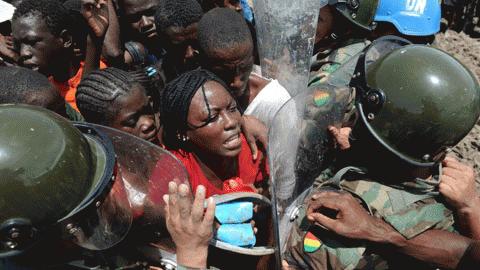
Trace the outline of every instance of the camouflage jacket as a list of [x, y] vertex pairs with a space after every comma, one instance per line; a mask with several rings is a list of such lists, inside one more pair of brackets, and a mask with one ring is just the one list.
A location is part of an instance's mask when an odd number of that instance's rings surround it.
[[312, 65], [313, 70], [310, 74], [309, 86], [323, 83], [329, 75], [336, 71], [340, 66], [344, 64], [350, 59], [354, 56], [359, 53], [371, 43], [368, 41], [348, 40], [344, 45], [321, 56], [318, 56], [316, 61]]
[[284, 253], [284, 258], [293, 269], [430, 269], [434, 268], [398, 254], [392, 254], [391, 258], [383, 253], [383, 257], [375, 253], [373, 248], [362, 242], [345, 240], [324, 229], [311, 225], [305, 218], [306, 202], [312, 193], [322, 189], [336, 187], [349, 192], [362, 202], [365, 208], [373, 215], [384, 220], [408, 240], [428, 230], [433, 229], [454, 231], [453, 226], [454, 221], [452, 212], [441, 203], [433, 192], [413, 193], [404, 188], [397, 188], [384, 185], [369, 178], [367, 174], [360, 173], [354, 168], [353, 178], [350, 168], [346, 168], [342, 174], [337, 173], [331, 180], [319, 183], [311, 190], [310, 194], [304, 202], [304, 206], [300, 207], [300, 213], [294, 224], [287, 241], [287, 249]]

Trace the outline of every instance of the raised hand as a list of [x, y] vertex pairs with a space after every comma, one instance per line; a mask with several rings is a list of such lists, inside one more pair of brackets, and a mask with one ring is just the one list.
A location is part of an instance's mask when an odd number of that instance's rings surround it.
[[87, 23], [93, 32], [96, 38], [100, 38], [104, 37], [108, 28], [109, 24], [109, 20], [108, 1], [112, 0], [81, 0], [82, 6], [81, 12]]
[[204, 211], [204, 206], [206, 190], [202, 185], [198, 186], [193, 202], [190, 190], [187, 185], [183, 184], [178, 186], [173, 182], [169, 182], [169, 194], [164, 196], [166, 215], [166, 222], [167, 228], [176, 246], [177, 256], [177, 262], [185, 267], [205, 268], [208, 250], [209, 241], [213, 236], [213, 225], [215, 213], [215, 204], [212, 198], [208, 198], [206, 211]]
[[19, 56], [17, 52], [16, 53], [14, 49], [13, 38], [10, 36], [4, 36], [0, 34], [0, 57], [8, 59], [14, 62], [18, 61]]

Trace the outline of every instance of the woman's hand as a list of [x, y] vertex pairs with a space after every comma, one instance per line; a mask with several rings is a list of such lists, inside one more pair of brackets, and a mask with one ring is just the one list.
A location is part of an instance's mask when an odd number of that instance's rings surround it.
[[268, 138], [268, 131], [265, 125], [261, 121], [254, 117], [250, 116], [243, 115], [242, 120], [241, 127], [244, 135], [249, 145], [252, 152], [253, 160], [256, 160], [258, 156], [258, 152], [257, 141], [262, 145], [265, 150], [267, 148]]
[[105, 37], [109, 24], [109, 17], [108, 2], [109, 0], [81, 0], [82, 7], [81, 12], [87, 23], [93, 32], [96, 38], [101, 38]]
[[207, 207], [204, 214], [204, 205], [206, 190], [202, 185], [197, 187], [195, 198], [192, 203], [192, 197], [188, 186], [184, 184], [178, 186], [173, 182], [169, 182], [169, 194], [164, 196], [167, 228], [176, 246], [177, 258], [177, 262], [181, 265], [194, 268], [206, 268], [209, 242], [213, 235], [213, 226], [215, 211], [215, 204], [212, 198], [207, 199]]
[[440, 177], [439, 191], [445, 198], [448, 203], [458, 211], [461, 211], [469, 209], [475, 209], [479, 212], [480, 201], [475, 184], [475, 175], [473, 169], [469, 166], [463, 164], [454, 158], [447, 156], [443, 162], [442, 174]]

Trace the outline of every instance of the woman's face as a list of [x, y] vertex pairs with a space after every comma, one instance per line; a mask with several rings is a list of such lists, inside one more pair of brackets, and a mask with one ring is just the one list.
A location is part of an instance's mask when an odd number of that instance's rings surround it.
[[[204, 86], [204, 95], [201, 88], [197, 90], [190, 105], [188, 115], [188, 124], [190, 128], [186, 135], [189, 137], [189, 141], [195, 148], [205, 153], [226, 157], [234, 157], [238, 155], [241, 149], [240, 128], [241, 115], [237, 108], [236, 102], [224, 87], [220, 84], [213, 81], [208, 81]], [[211, 112], [209, 117], [208, 109], [209, 107]]]
[[157, 116], [155, 116], [151, 102], [149, 97], [145, 93], [143, 86], [136, 84], [132, 86], [132, 91], [127, 95], [118, 97], [114, 104], [117, 110], [117, 112], [112, 122], [112, 127], [123, 131], [151, 142], [157, 142], [158, 140], [159, 121]]

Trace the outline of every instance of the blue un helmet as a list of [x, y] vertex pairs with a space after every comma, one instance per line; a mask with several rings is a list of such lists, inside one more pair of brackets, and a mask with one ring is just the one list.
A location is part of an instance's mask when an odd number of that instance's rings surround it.
[[426, 36], [435, 34], [440, 31], [441, 11], [441, 5], [439, 0], [379, 0], [378, 8], [374, 20], [378, 22], [388, 22], [393, 24], [401, 34], [412, 36]]

